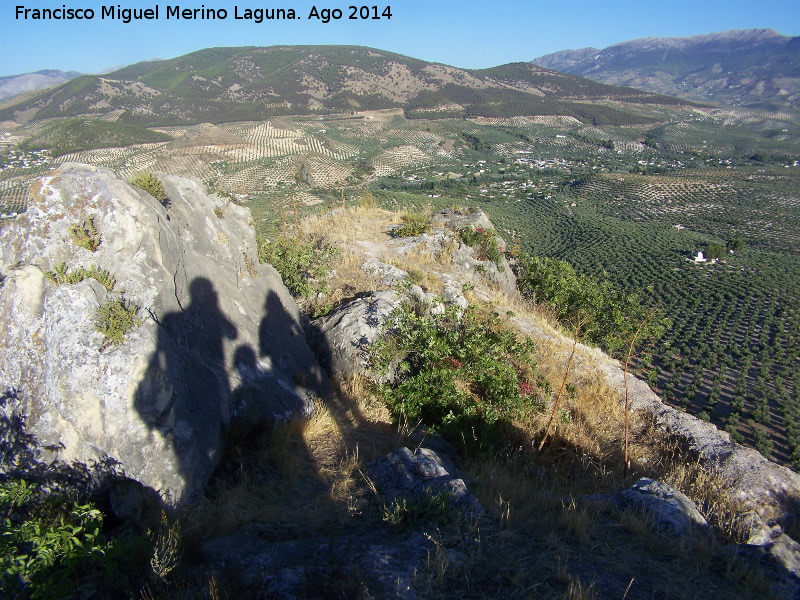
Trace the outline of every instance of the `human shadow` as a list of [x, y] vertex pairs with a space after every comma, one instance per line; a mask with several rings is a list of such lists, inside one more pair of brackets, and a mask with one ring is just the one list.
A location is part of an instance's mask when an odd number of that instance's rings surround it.
[[243, 344], [236, 349], [233, 359], [234, 376], [238, 384], [231, 394], [231, 430], [225, 442], [229, 443], [236, 438], [251, 438], [282, 422], [288, 422], [299, 417], [311, 415], [317, 406], [330, 397], [330, 388], [327, 375], [320, 367], [314, 354], [307, 343], [304, 330], [286, 307], [279, 294], [269, 289], [264, 304], [264, 312], [258, 328], [258, 354], [251, 345]]
[[230, 421], [230, 384], [226, 368], [223, 344], [225, 339], [237, 339], [237, 330], [220, 309], [218, 295], [209, 279], [198, 277], [190, 283], [190, 304], [182, 310], [169, 313], [159, 321], [157, 347], [134, 397], [135, 408], [150, 430], [170, 439], [177, 459], [186, 494], [191, 495], [201, 490], [216, 460], [223, 426]]

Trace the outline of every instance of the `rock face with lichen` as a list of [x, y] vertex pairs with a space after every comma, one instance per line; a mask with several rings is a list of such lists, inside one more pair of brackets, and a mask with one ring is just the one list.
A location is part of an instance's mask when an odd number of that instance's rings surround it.
[[[87, 463], [109, 457], [118, 461], [126, 474], [177, 502], [203, 488], [218, 458], [223, 431], [233, 422], [273, 421], [313, 410], [315, 400], [327, 394], [327, 379], [307, 345], [295, 303], [272, 267], [259, 264], [249, 210], [206, 194], [198, 181], [162, 176], [169, 198], [166, 206], [103, 169], [68, 163], [41, 181], [26, 213], [0, 226], [0, 390], [13, 399], [4, 410], [22, 415], [45, 456]], [[99, 306], [119, 299], [139, 309], [134, 325], [119, 344], [111, 344], [97, 328]], [[76, 283], [56, 283], [46, 276], [63, 263], [69, 273], [94, 267], [114, 276], [113, 290], [90, 277]], [[100, 242], [94, 251], [73, 232], [76, 225]]]

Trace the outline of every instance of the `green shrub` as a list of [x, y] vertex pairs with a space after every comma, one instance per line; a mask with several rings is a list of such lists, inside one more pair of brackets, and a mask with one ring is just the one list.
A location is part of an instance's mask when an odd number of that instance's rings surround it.
[[411, 237], [431, 232], [430, 218], [425, 212], [406, 212], [400, 217], [404, 224], [393, 228], [391, 234], [396, 237]]
[[754, 445], [756, 450], [762, 454], [765, 458], [769, 459], [773, 448], [773, 443], [768, 432], [758, 429], [754, 429]]
[[661, 337], [670, 323], [668, 319], [642, 305], [637, 294], [626, 292], [614, 285], [607, 279], [599, 279], [576, 274], [569, 262], [519, 253], [517, 257], [517, 280], [519, 289], [525, 297], [539, 303], [545, 303], [555, 311], [557, 320], [568, 326], [580, 319], [583, 324], [581, 335], [585, 341], [599, 346], [609, 353], [618, 357], [628, 349], [627, 345], [643, 322], [647, 321], [646, 326], [638, 333], [637, 342], [641, 345]]
[[725, 253], [725, 249], [722, 245], [716, 244], [707, 244], [704, 250], [704, 254], [705, 258], [710, 259], [717, 259], [722, 258]]
[[324, 243], [303, 242], [298, 239], [283, 236], [274, 241], [262, 243], [259, 248], [259, 260], [272, 265], [280, 274], [284, 283], [293, 295], [301, 297], [308, 297], [314, 294], [327, 292], [327, 277], [330, 271], [330, 263], [338, 254], [338, 248]]
[[502, 253], [499, 249], [495, 231], [479, 228], [465, 227], [459, 231], [459, 238], [466, 244], [471, 247], [476, 248], [478, 260], [489, 261], [499, 264], [503, 257]]
[[386, 333], [373, 346], [373, 359], [378, 370], [387, 373], [395, 371], [395, 380], [379, 387], [380, 395], [397, 417], [403, 416], [410, 422], [422, 421], [440, 431], [452, 440], [459, 442], [474, 438], [479, 431], [480, 445], [491, 445], [502, 442], [498, 425], [501, 420], [524, 419], [526, 415], [540, 407], [549, 391], [532, 358], [533, 342], [526, 338], [519, 342], [514, 332], [498, 324], [499, 314], [480, 315], [471, 306], [459, 319], [456, 307], [449, 307], [441, 315], [429, 316], [419, 313], [411, 304], [403, 304], [390, 315], [385, 323]]
[[167, 202], [168, 198], [165, 188], [162, 181], [153, 173], [149, 171], [137, 174], [130, 180], [132, 184], [148, 193], [155, 199], [164, 204]]
[[0, 526], [0, 579], [5, 598], [104, 598], [127, 597], [137, 591], [140, 577], [146, 573], [143, 568], [146, 563], [149, 543], [146, 536], [124, 536], [108, 541], [102, 532], [104, 514], [93, 504], [69, 498], [47, 486], [33, 485], [22, 479], [10, 478], [0, 483], [0, 509], [4, 515]]
[[98, 307], [96, 317], [96, 329], [104, 335], [106, 339], [104, 345], [105, 347], [122, 343], [127, 333], [140, 325], [144, 321], [137, 318], [140, 307], [121, 297], [117, 299], [107, 299]]

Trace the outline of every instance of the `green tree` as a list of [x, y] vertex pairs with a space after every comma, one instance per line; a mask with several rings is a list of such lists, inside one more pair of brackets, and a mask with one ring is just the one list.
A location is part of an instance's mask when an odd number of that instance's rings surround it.
[[744, 241], [738, 238], [734, 238], [729, 241], [727, 245], [728, 250], [732, 250], [736, 252], [744, 251], [745, 245]]
[[705, 247], [704, 254], [707, 259], [717, 259], [721, 258], [725, 253], [725, 248], [721, 245], [711, 243], [713, 244], [709, 244]]

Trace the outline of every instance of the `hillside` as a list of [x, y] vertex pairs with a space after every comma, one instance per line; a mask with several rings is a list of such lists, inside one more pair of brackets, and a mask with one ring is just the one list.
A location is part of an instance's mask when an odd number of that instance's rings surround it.
[[604, 49], [588, 48], [562, 51], [536, 58], [532, 62], [543, 67], [581, 76], [604, 84], [628, 86], [657, 93], [705, 102], [709, 101], [766, 110], [800, 109], [800, 37], [783, 36], [770, 29], [736, 30], [698, 36], [674, 38], [644, 38], [615, 44]]
[[0, 111], [0, 121], [89, 115], [99, 117], [123, 109], [122, 122], [144, 126], [226, 122], [262, 119], [266, 116], [338, 113], [403, 107], [409, 117], [466, 116], [504, 117], [531, 114], [572, 116], [584, 122], [619, 124], [647, 123], [652, 120], [623, 108], [643, 104], [678, 104], [676, 100], [631, 89], [609, 87], [577, 77], [554, 72], [525, 63], [507, 65], [483, 70], [467, 70], [428, 62], [375, 49], [353, 46], [277, 46], [261, 48], [210, 48], [169, 60], [138, 63], [103, 76], [80, 76], [49, 92]]
[[171, 137], [163, 133], [136, 126], [119, 123], [110, 123], [102, 121], [88, 121], [78, 118], [73, 118], [62, 122], [56, 123], [19, 145], [20, 149], [26, 151], [45, 149], [49, 149], [52, 156], [57, 157], [70, 153], [93, 149], [131, 146], [129, 145], [172, 141]]

